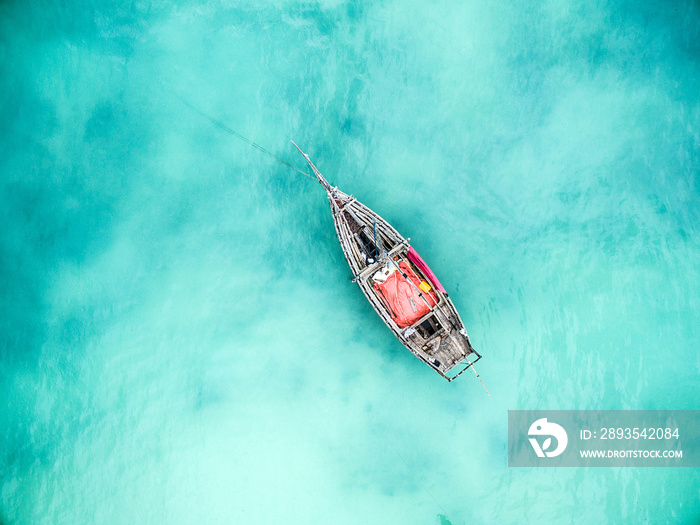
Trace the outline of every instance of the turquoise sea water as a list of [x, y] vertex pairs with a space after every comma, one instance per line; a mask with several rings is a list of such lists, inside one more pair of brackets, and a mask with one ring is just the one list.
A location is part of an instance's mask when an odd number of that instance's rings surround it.
[[[224, 523], [442, 524], [539, 523], [698, 523], [700, 516], [699, 469], [507, 469], [507, 409], [700, 409], [700, 207], [700, 8], [695, 1], [404, 2], [118, 2], [109, 0], [50, 2], [8, 0], [0, 4], [0, 476], [0, 524]], [[450, 292], [483, 359], [478, 369], [494, 398], [489, 399], [472, 376], [449, 384], [401, 347], [350, 280], [321, 187], [216, 128], [181, 102], [178, 96], [301, 167], [304, 161], [288, 142], [292, 138], [309, 153], [328, 179], [381, 214], [414, 243]]]

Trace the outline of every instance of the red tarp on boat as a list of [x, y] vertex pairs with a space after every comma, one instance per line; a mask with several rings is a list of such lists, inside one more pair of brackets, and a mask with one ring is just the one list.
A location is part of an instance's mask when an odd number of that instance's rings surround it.
[[407, 255], [410, 261], [414, 263], [423, 273], [428, 279], [435, 288], [441, 292], [447, 295], [447, 293], [436, 276], [428, 266], [413, 248], [414, 247], [410, 247]]
[[[407, 262], [402, 261], [398, 264], [400, 271], [392, 272], [384, 283], [374, 283], [374, 287], [384, 304], [388, 307], [390, 315], [399, 328], [410, 326], [429, 312], [431, 308], [437, 304], [437, 296], [433, 290], [426, 292], [417, 289], [422, 281]], [[407, 274], [408, 279], [402, 275]]]

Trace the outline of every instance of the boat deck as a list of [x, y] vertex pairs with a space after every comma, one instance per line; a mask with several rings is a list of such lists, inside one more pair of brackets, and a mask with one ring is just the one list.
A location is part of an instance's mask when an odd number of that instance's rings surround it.
[[[405, 283], [413, 282], [397, 267], [401, 261], [407, 262], [417, 278], [422, 279], [421, 285], [431, 283], [430, 278], [411, 262], [410, 257], [416, 258], [417, 254], [413, 251], [405, 238], [385, 220], [355, 198], [331, 186], [306, 155], [297, 147], [304, 156], [327, 194], [337, 235], [344, 254], [356, 282], [374, 309], [393, 333], [413, 354], [439, 373], [443, 377], [451, 381], [468, 369], [481, 357], [472, 346], [459, 314], [447, 294], [440, 291], [441, 286], [433, 286], [429, 294], [437, 296], [437, 303], [433, 306], [424, 297], [415, 282], [411, 285], [416, 290], [403, 292], [397, 296], [406, 300], [409, 296], [420, 297], [430, 309], [428, 313], [405, 328], [400, 328], [374, 288], [373, 274], [382, 268], [394, 265], [402, 274]], [[419, 256], [415, 262], [430, 271]], [[417, 312], [414, 301], [413, 312]]]
[[[378, 297], [372, 285], [372, 275], [382, 267], [383, 263], [378, 261], [368, 264], [362, 254], [362, 246], [354, 240], [360, 232], [369, 227], [375, 228], [381, 243], [387, 251], [387, 257], [397, 262], [402, 261], [411, 262], [406, 258], [410, 245], [398, 232], [381, 218], [354, 198], [336, 189], [333, 195], [329, 195], [339, 238], [345, 255], [358, 283], [364, 294], [385, 323], [411, 352], [446, 378], [452, 380], [455, 376], [449, 375], [456, 370], [459, 374], [467, 368], [459, 369], [460, 362], [466, 367], [480, 358], [471, 345], [462, 321], [448, 296], [436, 290], [439, 301], [429, 314], [420, 319], [410, 328], [402, 329], [397, 326]], [[424, 337], [417, 327], [432, 317], [438, 326], [437, 332]], [[422, 278], [427, 279], [418, 268], [411, 264], [412, 269]], [[475, 354], [476, 359], [468, 359], [471, 354]]]

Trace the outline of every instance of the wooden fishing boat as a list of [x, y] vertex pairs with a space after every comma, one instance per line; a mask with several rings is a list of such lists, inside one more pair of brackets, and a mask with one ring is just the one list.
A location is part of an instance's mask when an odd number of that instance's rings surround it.
[[404, 237], [386, 221], [355, 198], [331, 186], [305, 153], [292, 142], [307, 161], [328, 197], [338, 239], [356, 282], [372, 306], [388, 327], [408, 350], [450, 382], [470, 368], [478, 375], [472, 366], [482, 357], [472, 346], [461, 318], [441, 283]]

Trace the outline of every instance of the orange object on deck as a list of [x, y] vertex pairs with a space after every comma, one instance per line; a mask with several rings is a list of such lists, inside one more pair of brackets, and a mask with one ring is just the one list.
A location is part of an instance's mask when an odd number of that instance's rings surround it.
[[392, 272], [384, 283], [375, 282], [373, 286], [379, 296], [388, 308], [392, 319], [400, 329], [413, 325], [419, 319], [428, 313], [432, 307], [437, 304], [437, 296], [432, 289], [425, 293], [420, 288], [423, 280], [416, 274], [408, 263], [402, 261], [398, 263], [399, 271]]

